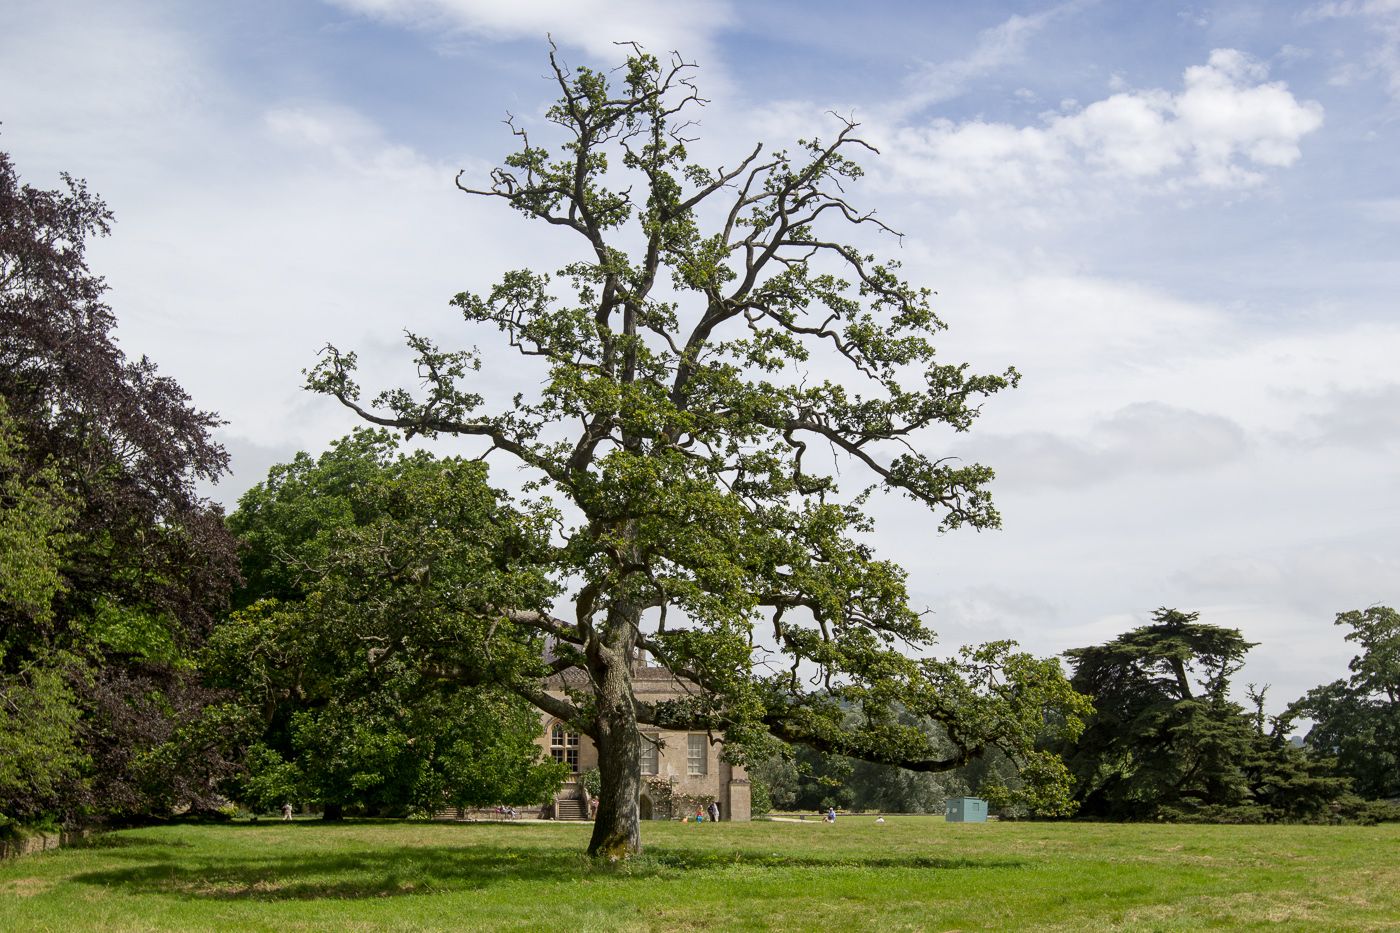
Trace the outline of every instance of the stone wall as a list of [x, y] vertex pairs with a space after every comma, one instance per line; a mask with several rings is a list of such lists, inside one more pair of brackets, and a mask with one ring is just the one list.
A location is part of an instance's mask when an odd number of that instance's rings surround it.
[[86, 838], [92, 834], [91, 830], [84, 829], [69, 832], [53, 833], [40, 833], [18, 840], [0, 841], [0, 858], [11, 858], [59, 848], [79, 839]]
[[751, 785], [748, 780], [735, 779], [728, 784], [729, 803], [728, 814], [723, 818], [738, 822], [746, 822], [752, 820]]

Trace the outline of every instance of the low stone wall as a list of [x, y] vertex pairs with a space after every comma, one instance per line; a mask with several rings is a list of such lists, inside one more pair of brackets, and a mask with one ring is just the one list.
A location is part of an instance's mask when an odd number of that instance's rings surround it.
[[[446, 808], [434, 812], [432, 819], [438, 821], [476, 822], [497, 821], [506, 821], [508, 817], [492, 808]], [[541, 805], [516, 808], [515, 820], [538, 820], [544, 818]]]
[[57, 833], [41, 833], [17, 840], [0, 841], [0, 858], [12, 858], [57, 849], [79, 839], [86, 838], [92, 834], [92, 830], [84, 829]]

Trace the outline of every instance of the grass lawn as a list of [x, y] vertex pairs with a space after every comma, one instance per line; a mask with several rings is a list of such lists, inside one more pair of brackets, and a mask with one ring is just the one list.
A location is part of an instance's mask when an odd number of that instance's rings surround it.
[[836, 824], [777, 822], [742, 824], [644, 823], [645, 856], [622, 866], [597, 866], [580, 857], [589, 832], [585, 824], [526, 823], [444, 824], [387, 821], [295, 822], [149, 828], [97, 836], [82, 846], [0, 863], [0, 931], [404, 931], [450, 930], [581, 931], [759, 930], [883, 933], [887, 931], [1060, 930], [1172, 931], [1205, 929], [1400, 930], [1400, 823], [1371, 827], [1240, 827], [1029, 823], [945, 824], [941, 818], [844, 816]]

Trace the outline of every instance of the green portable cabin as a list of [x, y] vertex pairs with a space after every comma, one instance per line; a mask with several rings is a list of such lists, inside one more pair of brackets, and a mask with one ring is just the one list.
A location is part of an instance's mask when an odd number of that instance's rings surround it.
[[988, 813], [986, 800], [973, 797], [947, 798], [946, 805], [946, 822], [986, 822]]

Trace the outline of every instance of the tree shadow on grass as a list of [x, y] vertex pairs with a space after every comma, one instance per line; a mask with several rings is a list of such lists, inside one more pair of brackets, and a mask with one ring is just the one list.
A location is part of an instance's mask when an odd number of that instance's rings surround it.
[[70, 879], [77, 883], [123, 889], [130, 893], [167, 895], [194, 899], [271, 901], [389, 897], [477, 890], [508, 883], [559, 884], [589, 879], [628, 881], [678, 877], [694, 872], [719, 872], [736, 869], [832, 869], [996, 870], [1020, 867], [1021, 861], [930, 857], [858, 858], [791, 857], [754, 852], [700, 853], [684, 851], [655, 850], [629, 861], [610, 864], [592, 860], [578, 854], [475, 845], [468, 847], [406, 847], [355, 853], [322, 854], [306, 853], [275, 857], [237, 856], [166, 859], [141, 865], [82, 873]]
[[131, 835], [101, 834], [71, 841], [65, 848], [72, 849], [104, 849], [146, 847], [192, 848], [192, 844], [186, 841], [162, 839]]
[[649, 851], [631, 864], [623, 866], [622, 871], [636, 873], [654, 865], [657, 872], [678, 871], [713, 870], [734, 867], [824, 869], [903, 869], [948, 870], [1004, 869], [1021, 867], [1024, 863], [1018, 860], [977, 858], [958, 858], [919, 856], [908, 856], [877, 858], [855, 857], [812, 857], [769, 855], [751, 852], [712, 853], [658, 850], [654, 853]]
[[73, 882], [124, 889], [137, 894], [161, 894], [218, 900], [289, 900], [386, 897], [483, 888], [505, 881], [560, 882], [577, 877], [581, 870], [576, 856], [460, 848], [406, 847], [357, 853], [320, 854], [302, 853], [285, 856], [221, 856], [172, 860], [74, 875]]

